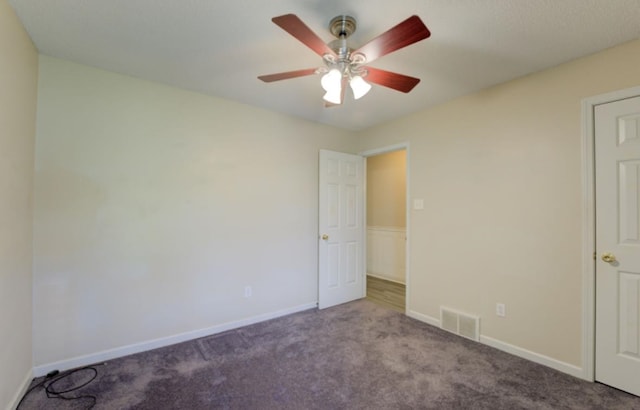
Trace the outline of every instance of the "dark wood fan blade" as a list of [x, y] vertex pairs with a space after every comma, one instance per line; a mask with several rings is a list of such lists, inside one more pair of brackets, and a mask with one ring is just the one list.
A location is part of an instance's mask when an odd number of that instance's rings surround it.
[[367, 43], [351, 54], [359, 53], [365, 55], [367, 64], [387, 54], [415, 43], [429, 37], [431, 33], [418, 16], [414, 15], [377, 37]]
[[305, 69], [287, 72], [283, 72], [274, 74], [258, 76], [259, 79], [265, 82], [271, 82], [300, 77], [315, 74], [317, 69], [311, 68], [309, 69]]
[[271, 20], [276, 24], [311, 49], [316, 53], [321, 56], [328, 54], [336, 56], [335, 52], [304, 23], [295, 14], [288, 14], [276, 17]]
[[396, 73], [370, 67], [365, 67], [368, 73], [364, 79], [369, 82], [387, 87], [399, 91], [406, 93], [410, 92], [420, 81], [420, 79]]

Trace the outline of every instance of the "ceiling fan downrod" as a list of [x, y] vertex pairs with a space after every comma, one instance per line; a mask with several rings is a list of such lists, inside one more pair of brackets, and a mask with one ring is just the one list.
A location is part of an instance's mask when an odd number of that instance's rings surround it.
[[347, 38], [356, 31], [356, 21], [353, 17], [345, 15], [341, 15], [333, 18], [329, 24], [329, 31], [337, 38], [329, 44], [330, 48], [334, 50], [338, 56], [338, 60], [349, 60], [349, 56], [351, 51], [347, 44]]
[[329, 24], [329, 30], [336, 39], [328, 44], [331, 49], [336, 53], [336, 56], [328, 55], [323, 56], [328, 70], [337, 69], [346, 79], [351, 80], [355, 75], [366, 76], [366, 71], [360, 67], [366, 62], [366, 58], [361, 54], [352, 55], [352, 49], [348, 46], [347, 39], [356, 31], [357, 25], [355, 18], [347, 15], [340, 15], [333, 18]]

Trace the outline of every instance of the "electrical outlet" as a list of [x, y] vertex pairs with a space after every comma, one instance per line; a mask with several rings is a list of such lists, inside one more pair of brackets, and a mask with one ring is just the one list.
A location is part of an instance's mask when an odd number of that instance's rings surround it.
[[505, 304], [501, 303], [497, 303], [496, 306], [496, 315], [500, 317], [506, 317], [506, 308]]
[[246, 298], [250, 298], [252, 295], [252, 290], [251, 286], [245, 286], [244, 293], [244, 297]]

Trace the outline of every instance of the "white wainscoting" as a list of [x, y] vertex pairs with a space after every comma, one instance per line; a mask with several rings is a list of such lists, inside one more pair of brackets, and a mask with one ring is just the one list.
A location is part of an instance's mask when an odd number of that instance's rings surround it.
[[401, 227], [367, 226], [367, 274], [373, 276], [405, 284], [406, 240], [406, 229]]

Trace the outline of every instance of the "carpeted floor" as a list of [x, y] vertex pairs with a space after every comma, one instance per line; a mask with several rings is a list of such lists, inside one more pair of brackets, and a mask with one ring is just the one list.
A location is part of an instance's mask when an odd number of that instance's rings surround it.
[[[640, 398], [597, 383], [589, 383], [451, 334], [365, 300], [361, 300], [321, 311], [311, 310], [216, 335], [118, 359], [96, 366], [97, 377], [86, 386], [65, 396], [95, 395], [95, 409], [427, 409], [640, 409]], [[94, 402], [91, 398], [69, 401], [47, 397], [43, 387], [37, 387], [27, 396], [19, 409], [86, 409]], [[94, 371], [85, 369], [55, 383], [50, 390], [65, 390], [89, 380]]]

